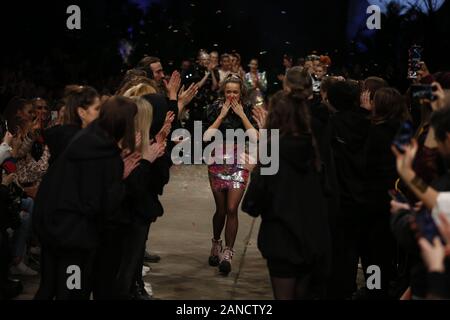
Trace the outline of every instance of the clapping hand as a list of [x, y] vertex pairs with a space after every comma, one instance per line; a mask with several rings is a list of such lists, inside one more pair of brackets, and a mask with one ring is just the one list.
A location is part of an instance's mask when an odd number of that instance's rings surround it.
[[168, 136], [172, 128], [172, 124], [175, 118], [175, 114], [171, 111], [168, 111], [166, 115], [165, 121], [161, 129], [156, 136], [155, 139], [157, 143], [165, 143]]
[[144, 159], [152, 163], [157, 159], [164, 155], [166, 146], [166, 142], [160, 143], [162, 142], [152, 142], [149, 146], [144, 149], [143, 155], [143, 159]]
[[371, 102], [370, 99], [370, 92], [368, 89], [361, 94], [360, 101], [360, 103], [361, 107], [369, 111], [372, 111], [373, 107]]
[[169, 81], [165, 80], [163, 80], [165, 86], [169, 96], [170, 101], [171, 100], [177, 100], [178, 91], [179, 91], [181, 84], [181, 76], [179, 72], [178, 71], [174, 71], [171, 76]]
[[260, 107], [254, 107], [252, 111], [253, 117], [255, 121], [256, 121], [259, 129], [261, 129], [265, 128], [266, 124], [266, 121], [268, 113], [264, 108]]
[[193, 83], [187, 88], [189, 89], [185, 90], [184, 91], [184, 86], [182, 87], [180, 92], [178, 96], [178, 102], [181, 103], [183, 108], [191, 102], [193, 98], [197, 95], [199, 88], [197, 84]]

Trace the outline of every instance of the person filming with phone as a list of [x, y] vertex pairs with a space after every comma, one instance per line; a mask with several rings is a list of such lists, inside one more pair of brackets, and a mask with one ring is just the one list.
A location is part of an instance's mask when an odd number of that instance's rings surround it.
[[[391, 211], [393, 215], [391, 223], [394, 234], [398, 240], [400, 245], [409, 249], [415, 259], [411, 267], [411, 295], [413, 299], [438, 298], [449, 298], [450, 286], [448, 280], [448, 274], [449, 268], [445, 266], [450, 249], [449, 225], [450, 217], [446, 212], [450, 212], [446, 194], [441, 192], [450, 191], [450, 175], [448, 171], [430, 183], [426, 181], [414, 167], [414, 162], [417, 157], [419, 148], [417, 140], [411, 139], [402, 145], [395, 142], [391, 148], [396, 158], [397, 171], [403, 182], [422, 204], [424, 208], [418, 212], [419, 206], [411, 210], [414, 205], [405, 200], [398, 199], [391, 202]], [[433, 112], [430, 121], [430, 131], [438, 152], [447, 164], [450, 159], [450, 105], [447, 105]], [[439, 101], [444, 97], [438, 97]]]

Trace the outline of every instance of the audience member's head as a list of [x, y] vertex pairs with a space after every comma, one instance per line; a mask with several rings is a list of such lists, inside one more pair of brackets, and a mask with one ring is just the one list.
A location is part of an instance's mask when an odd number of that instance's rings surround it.
[[133, 153], [135, 149], [135, 118], [138, 109], [136, 103], [130, 98], [120, 96], [116, 96], [111, 98], [102, 105], [98, 121], [99, 127], [103, 129], [107, 135], [119, 145], [122, 150], [128, 150]]
[[15, 97], [10, 100], [5, 109], [4, 114], [5, 120], [7, 121], [7, 125], [10, 132], [14, 135], [21, 129], [25, 129], [28, 124], [33, 121], [35, 115], [34, 114], [32, 103], [30, 101], [16, 97]]
[[327, 92], [328, 101], [337, 111], [341, 111], [354, 110], [359, 107], [360, 97], [360, 87], [356, 81], [346, 80], [342, 81], [331, 82]]
[[140, 60], [140, 61], [137, 66], [137, 69], [145, 71], [148, 78], [153, 79], [157, 82], [160, 83], [165, 78], [165, 74], [162, 66], [161, 61], [158, 57], [147, 56]]
[[374, 99], [374, 107], [372, 111], [372, 122], [377, 123], [393, 120], [404, 121], [410, 118], [406, 103], [405, 97], [397, 90], [393, 88], [389, 87], [379, 89], [375, 94]]
[[447, 106], [441, 109], [436, 111], [432, 114], [430, 122], [431, 126], [434, 130], [435, 137], [438, 147], [439, 151], [446, 159], [450, 159], [450, 103]]
[[298, 66], [289, 69], [284, 80], [283, 86], [285, 91], [289, 92], [293, 92], [297, 95], [301, 95], [305, 99], [306, 99], [313, 95], [312, 81], [311, 77], [307, 71]]
[[78, 88], [72, 87], [70, 93], [65, 98], [65, 104], [63, 124], [68, 125], [74, 125], [83, 128], [87, 126], [96, 119], [98, 118], [101, 104], [100, 101], [100, 97], [98, 93], [94, 88], [87, 86], [78, 86]]
[[372, 76], [374, 77], [369, 77], [364, 80], [363, 85], [362, 92], [367, 91], [371, 92], [370, 93], [370, 100], [372, 101], [374, 98], [375, 93], [380, 89], [388, 86], [388, 83], [383, 79], [379, 77], [376, 77]]

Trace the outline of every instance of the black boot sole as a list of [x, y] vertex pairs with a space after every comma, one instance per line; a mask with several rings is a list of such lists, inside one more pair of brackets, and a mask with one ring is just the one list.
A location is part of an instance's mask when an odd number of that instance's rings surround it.
[[226, 261], [222, 261], [219, 265], [219, 270], [222, 274], [227, 275], [231, 272], [231, 265], [230, 263]]
[[210, 266], [215, 267], [217, 267], [219, 264], [219, 257], [215, 256], [210, 256], [208, 260]]

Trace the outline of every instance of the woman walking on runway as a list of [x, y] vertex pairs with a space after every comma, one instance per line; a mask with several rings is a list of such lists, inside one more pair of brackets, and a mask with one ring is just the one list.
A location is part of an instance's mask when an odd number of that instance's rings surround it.
[[[224, 152], [224, 159], [229, 158], [221, 164], [214, 162], [208, 166], [209, 179], [216, 205], [216, 209], [213, 219], [213, 231], [212, 248], [208, 263], [212, 266], [219, 266], [219, 271], [226, 275], [231, 271], [231, 263], [234, 251], [233, 250], [238, 228], [238, 207], [246, 188], [249, 173], [242, 165], [236, 164], [239, 157], [237, 153], [237, 144], [233, 141], [224, 141], [222, 145]], [[256, 142], [257, 134], [252, 116], [252, 106], [244, 103], [245, 87], [242, 79], [235, 75], [229, 75], [222, 84], [219, 99], [207, 108], [207, 129], [204, 135], [204, 140], [209, 141], [218, 129], [224, 137], [227, 129], [239, 129], [248, 130], [251, 141]], [[225, 226], [225, 247], [222, 247], [221, 235]], [[232, 158], [234, 164], [228, 164]], [[229, 149], [228, 154], [224, 151]]]

